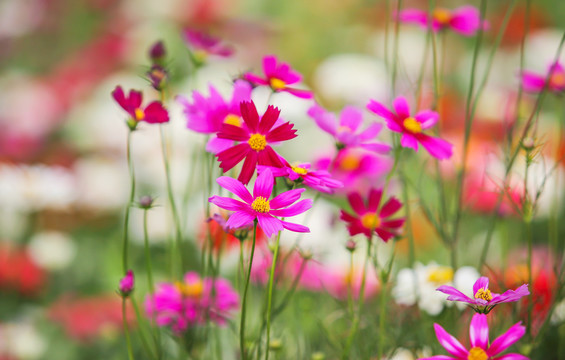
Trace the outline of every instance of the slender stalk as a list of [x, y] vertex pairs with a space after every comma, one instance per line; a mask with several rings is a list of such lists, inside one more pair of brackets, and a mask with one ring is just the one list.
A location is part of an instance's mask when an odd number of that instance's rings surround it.
[[253, 260], [255, 248], [257, 232], [257, 219], [254, 220], [253, 235], [253, 239], [251, 252], [244, 290], [243, 295], [242, 304], [242, 308], [240, 326], [240, 355], [242, 360], [247, 360], [247, 354], [245, 350], [245, 326], [246, 314], [247, 296]]
[[[153, 341], [154, 339], [157, 355], [155, 356], [148, 343], [144, 333], [143, 328], [140, 327], [139, 335], [143, 346], [145, 351], [149, 356], [150, 358], [161, 359], [162, 357], [159, 340], [157, 339], [158, 337], [153, 336]], [[141, 315], [139, 308], [135, 299], [135, 297], [131, 296], [130, 299], [135, 311], [136, 317], [138, 324], [141, 324], [144, 319]], [[159, 334], [158, 330], [157, 332], [158, 336]], [[154, 321], [154, 319], [151, 320]]]
[[341, 357], [344, 360], [349, 359], [349, 354], [358, 329], [363, 308], [366, 279], [368, 264], [369, 260], [371, 256], [372, 238], [372, 232], [371, 234], [371, 238], [368, 239], [367, 248], [367, 252], [364, 264], [361, 283], [361, 288], [360, 288], [357, 313], [355, 314], [352, 327], [350, 332], [347, 338], [345, 347]]
[[122, 297], [122, 315], [124, 331], [125, 334], [127, 347], [128, 355], [129, 360], [133, 360], [134, 359], [133, 352], [130, 335], [129, 326], [127, 322], [126, 303], [126, 297]]
[[124, 219], [123, 239], [122, 262], [124, 275], [128, 269], [128, 253], [129, 231], [129, 223], [130, 209], [134, 201], [135, 191], [135, 186], [136, 184], [135, 179], [134, 168], [132, 159], [131, 154], [131, 150], [132, 132], [131, 129], [128, 133], [127, 142], [127, 160], [130, 179], [131, 183], [130, 188], [130, 196], [126, 207]]
[[269, 349], [270, 337], [271, 318], [272, 302], [273, 293], [274, 277], [279, 250], [281, 232], [279, 232], [276, 240], [272, 263], [270, 272], [268, 288], [267, 302], [266, 325], [266, 340], [267, 348], [265, 354], [265, 360], [268, 360], [270, 351]]
[[149, 247], [148, 224], [148, 209], [144, 209], [143, 218], [143, 224], [144, 242], [146, 262], [147, 273], [147, 277], [149, 288], [151, 293], [154, 293], [154, 285], [152, 271], [151, 257]]
[[379, 327], [379, 338], [378, 355], [378, 359], [383, 359], [384, 348], [385, 344], [385, 330], [386, 308], [386, 298], [387, 293], [386, 289], [388, 281], [388, 276], [383, 278], [383, 283], [381, 284], [380, 303]]
[[[393, 53], [393, 57], [392, 61], [393, 65], [392, 73], [391, 86], [391, 96], [394, 97], [396, 93], [396, 84], [398, 68], [398, 58], [399, 36], [399, 30], [400, 22], [396, 20], [394, 27], [394, 34]], [[399, 14], [402, 7], [402, 0], [397, 0], [396, 14]]]

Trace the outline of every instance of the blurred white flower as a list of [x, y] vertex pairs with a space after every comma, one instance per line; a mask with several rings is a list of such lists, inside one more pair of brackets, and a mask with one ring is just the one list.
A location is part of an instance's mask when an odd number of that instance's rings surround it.
[[434, 261], [426, 265], [417, 262], [414, 269], [407, 268], [403, 269], [398, 273], [395, 286], [392, 291], [392, 295], [398, 304], [411, 306], [417, 304], [419, 308], [431, 315], [438, 315], [443, 309], [446, 304], [452, 304], [446, 300], [446, 295], [435, 290], [442, 285], [449, 285], [455, 287], [464, 293], [468, 293], [472, 292], [472, 287], [474, 283], [480, 276], [476, 269], [469, 267], [461, 267], [455, 273], [451, 267], [438, 265]]
[[41, 0], [4, 0], [0, 2], [0, 39], [6, 37], [15, 37], [24, 35], [34, 30], [44, 18], [46, 11], [46, 2]]
[[76, 253], [76, 247], [72, 239], [66, 234], [55, 231], [46, 231], [44, 232], [36, 233], [31, 239], [28, 248], [28, 253], [36, 264], [48, 270], [59, 270], [68, 266], [74, 258]]
[[558, 303], [556, 305], [551, 316], [550, 320], [551, 324], [555, 325], [559, 325], [565, 321], [565, 298]]
[[40, 358], [45, 352], [47, 348], [47, 344], [44, 338], [40, 335], [35, 326], [28, 322], [19, 322], [17, 323], [8, 323], [0, 326], [0, 353], [4, 353], [9, 356], [24, 360]]

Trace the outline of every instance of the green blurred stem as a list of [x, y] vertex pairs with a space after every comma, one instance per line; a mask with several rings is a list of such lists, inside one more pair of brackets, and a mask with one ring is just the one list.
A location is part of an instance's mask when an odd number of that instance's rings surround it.
[[241, 315], [240, 328], [240, 354], [241, 360], [247, 360], [247, 353], [245, 349], [245, 326], [246, 314], [247, 296], [253, 260], [256, 242], [257, 230], [257, 219], [255, 219], [253, 229], [253, 239], [252, 244], [251, 255], [249, 260], [249, 264], [247, 272], [246, 277], [245, 285], [243, 294]]
[[[137, 322], [139, 325], [139, 333], [141, 341], [145, 351], [149, 356], [149, 358], [161, 359], [162, 357], [160, 349], [160, 343], [158, 339], [160, 331], [156, 330], [157, 336], [153, 335], [153, 341], [154, 339], [157, 355], [157, 356], [154, 355], [148, 343], [144, 333], [144, 329], [141, 326], [144, 320], [140, 313], [139, 308], [135, 299], [135, 297], [131, 296], [130, 299], [135, 311]], [[154, 319], [151, 320], [154, 321]]]
[[349, 359], [349, 354], [355, 338], [359, 325], [364, 303], [364, 299], [366, 280], [367, 271], [368, 267], [368, 263], [371, 256], [371, 252], [373, 233], [371, 233], [371, 237], [368, 239], [367, 246], [367, 251], [363, 269], [360, 291], [358, 297], [358, 308], [355, 314], [353, 322], [352, 327], [346, 341], [346, 344], [341, 357], [344, 360]]
[[[396, 85], [398, 69], [398, 58], [399, 36], [399, 31], [400, 21], [395, 21], [394, 34], [393, 53], [393, 57], [392, 61], [393, 65], [392, 73], [391, 86], [391, 96], [394, 97], [396, 93]], [[402, 0], [397, 0], [396, 14], [400, 13], [402, 6]]]
[[154, 285], [152, 272], [152, 268], [150, 251], [149, 247], [148, 224], [148, 209], [144, 209], [143, 218], [143, 224], [144, 242], [146, 262], [147, 273], [147, 277], [149, 288], [151, 293], [154, 293]]
[[281, 233], [279, 230], [276, 240], [275, 246], [271, 268], [270, 273], [268, 286], [267, 301], [266, 326], [266, 342], [267, 348], [265, 354], [265, 360], [268, 360], [270, 351], [269, 349], [271, 320], [272, 300], [273, 294], [274, 276], [276, 268], [276, 264], [278, 256], [280, 244], [280, 239]]
[[380, 302], [379, 328], [379, 338], [378, 355], [378, 359], [383, 359], [384, 350], [385, 344], [385, 338], [384, 333], [385, 335], [386, 315], [386, 303], [387, 291], [388, 275], [385, 277], [383, 276], [381, 287]]
[[122, 315], [124, 331], [125, 334], [127, 347], [128, 355], [129, 360], [133, 360], [134, 359], [133, 352], [130, 335], [129, 327], [127, 322], [126, 303], [126, 297], [122, 297]]
[[135, 191], [135, 179], [134, 168], [132, 159], [131, 154], [131, 150], [132, 132], [134, 131], [129, 130], [127, 138], [127, 160], [130, 179], [131, 183], [130, 188], [130, 196], [126, 207], [124, 219], [123, 240], [122, 262], [123, 266], [123, 271], [125, 275], [128, 269], [128, 253], [129, 231], [129, 223], [130, 209], [134, 201]]

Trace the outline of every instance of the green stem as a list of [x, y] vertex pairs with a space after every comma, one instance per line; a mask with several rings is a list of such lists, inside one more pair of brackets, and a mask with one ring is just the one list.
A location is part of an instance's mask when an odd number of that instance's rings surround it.
[[269, 279], [267, 301], [266, 326], [267, 333], [266, 334], [266, 342], [267, 348], [265, 354], [265, 360], [268, 360], [270, 351], [269, 349], [270, 337], [271, 318], [272, 302], [274, 282], [274, 277], [279, 250], [281, 232], [279, 232], [277, 236], [273, 257], [270, 273]]
[[[149, 356], [150, 358], [161, 359], [162, 357], [160, 347], [160, 342], [157, 338], [159, 337], [159, 333], [157, 329], [157, 337], [153, 336], [153, 341], [154, 339], [157, 355], [158, 356], [154, 356], [153, 352], [150, 347], [145, 336], [143, 328], [140, 325], [139, 332], [140, 338], [145, 351]], [[144, 319], [141, 315], [139, 308], [136, 301], [133, 295], [130, 299], [135, 311], [137, 322], [141, 325]], [[151, 320], [154, 321], [154, 319]]]
[[[392, 61], [393, 65], [391, 84], [391, 96], [394, 97], [396, 93], [396, 84], [398, 68], [398, 58], [399, 36], [399, 30], [400, 22], [396, 20], [394, 30], [393, 57]], [[397, 4], [396, 13], [399, 14], [402, 7], [402, 0], [397, 0]]]
[[128, 253], [129, 231], [129, 223], [130, 209], [134, 201], [135, 191], [135, 179], [134, 168], [132, 159], [131, 154], [131, 149], [132, 133], [131, 129], [128, 133], [127, 142], [127, 160], [130, 179], [131, 183], [130, 188], [130, 196], [126, 207], [124, 219], [123, 240], [122, 262], [123, 266], [123, 270], [124, 274], [128, 271]]
[[388, 275], [385, 279], [383, 276], [383, 284], [381, 285], [380, 304], [379, 327], [379, 338], [378, 355], [378, 359], [383, 359], [384, 348], [385, 344], [385, 330], [386, 308], [386, 288], [388, 280]]
[[133, 360], [134, 359], [133, 352], [130, 335], [129, 327], [127, 322], [126, 303], [126, 297], [122, 297], [122, 315], [124, 331], [125, 334], [129, 360]]
[[240, 352], [241, 360], [247, 360], [247, 354], [245, 348], [245, 326], [246, 314], [247, 296], [250, 279], [255, 248], [256, 243], [257, 227], [257, 219], [255, 219], [253, 229], [253, 239], [250, 259], [247, 273], [242, 302], [242, 308], [240, 326]]
[[149, 288], [151, 293], [154, 293], [154, 284], [152, 272], [152, 268], [150, 251], [149, 247], [148, 224], [148, 209], [144, 209], [143, 220], [143, 224], [144, 242], [146, 262], [147, 272], [147, 277]]

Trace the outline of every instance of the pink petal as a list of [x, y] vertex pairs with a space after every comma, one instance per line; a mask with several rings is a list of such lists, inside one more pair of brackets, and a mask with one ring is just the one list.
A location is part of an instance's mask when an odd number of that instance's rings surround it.
[[250, 146], [246, 143], [242, 143], [235, 146], [225, 150], [215, 155], [220, 162], [220, 166], [224, 173], [232, 168], [245, 158], [248, 153], [253, 151]]
[[528, 71], [524, 71], [522, 75], [522, 84], [524, 91], [531, 92], [539, 92], [543, 90], [545, 82], [545, 78], [537, 74]]
[[265, 149], [262, 151], [258, 153], [258, 161], [257, 161], [259, 165], [263, 165], [275, 167], [283, 167], [284, 165], [280, 157], [271, 147], [267, 145]]
[[269, 81], [268, 81], [263, 78], [251, 73], [247, 73], [243, 75], [244, 79], [252, 83], [262, 85], [269, 85]]
[[205, 150], [215, 155], [216, 154], [220, 152], [228, 149], [232, 147], [235, 141], [227, 139], [222, 139], [215, 137], [213, 137], [207, 142]]
[[436, 124], [439, 119], [439, 115], [437, 112], [429, 110], [425, 110], [420, 112], [415, 116], [415, 119], [419, 122], [423, 130], [428, 129], [432, 127]]
[[283, 230], [283, 226], [280, 220], [277, 219], [268, 214], [258, 214], [257, 218], [259, 223], [259, 225], [269, 239], [273, 235]]
[[289, 93], [299, 98], [305, 99], [309, 99], [313, 98], [313, 94], [311, 91], [300, 89], [285, 87], [282, 91], [288, 92]]
[[232, 198], [216, 196], [213, 196], [209, 198], [209, 202], [210, 202], [214, 204], [223, 209], [233, 211], [240, 211], [249, 208], [249, 205], [246, 204], [238, 200], [232, 199]]
[[251, 133], [257, 133], [257, 129], [259, 121], [259, 116], [255, 104], [251, 101], [247, 102], [246, 100], [245, 102], [241, 102], [240, 107], [241, 114], [243, 119]]
[[427, 17], [428, 15], [426, 11], [419, 10], [415, 9], [406, 9], [399, 12], [397, 17], [398, 21], [405, 23], [414, 23], [427, 27]]
[[230, 177], [226, 176], [222, 176], [216, 179], [217, 182], [220, 186], [236, 195], [246, 203], [251, 204], [253, 200], [253, 198], [250, 193], [244, 185], [239, 181]]
[[446, 300], [453, 301], [459, 301], [469, 303], [474, 303], [474, 300], [470, 298], [469, 297], [453, 287], [445, 285], [438, 287], [436, 290], [444, 293], [449, 295]]
[[142, 93], [139, 91], [133, 90], [130, 90], [128, 99], [129, 104], [133, 109], [141, 107], [142, 101]]
[[524, 284], [517, 289], [515, 290], [508, 290], [502, 294], [497, 296], [494, 296], [490, 303], [492, 304], [496, 304], [506, 302], [513, 302], [517, 301], [523, 297], [529, 295], [530, 293], [528, 289], [528, 284]]
[[530, 358], [520, 354], [514, 353], [510, 353], [499, 357], [494, 358], [493, 360], [530, 360]]
[[231, 101], [229, 105], [230, 109], [235, 109], [240, 110], [240, 103], [244, 101], [251, 101], [251, 87], [247, 81], [241, 80], [237, 80], [234, 84], [233, 93]]
[[374, 138], [378, 135], [381, 130], [383, 125], [380, 123], [372, 123], [363, 131], [358, 135], [359, 139], [363, 141], [369, 140]]
[[318, 105], [314, 105], [309, 109], [307, 113], [310, 117], [314, 119], [317, 125], [324, 131], [334, 136], [338, 135], [337, 134], [337, 121], [334, 114], [330, 112], [326, 112], [322, 107]]
[[270, 78], [271, 76], [275, 74], [276, 70], [277, 62], [277, 58], [273, 55], [268, 55], [263, 58], [263, 70], [266, 76]]
[[[394, 238], [394, 234], [391, 232], [382, 228], [378, 228], [374, 230], [380, 238], [385, 242], [388, 242], [393, 236]], [[370, 237], [370, 232], [369, 235], [368, 237]]]
[[392, 215], [398, 211], [402, 206], [402, 203], [394, 197], [391, 197], [387, 202], [382, 208], [380, 212], [380, 216], [384, 218], [388, 217]]
[[290, 217], [295, 216], [304, 212], [308, 210], [312, 207], [313, 201], [312, 199], [304, 199], [286, 208], [272, 210], [269, 212], [273, 215], [281, 217]]
[[370, 100], [368, 105], [367, 106], [368, 109], [377, 115], [385, 119], [393, 122], [395, 121], [395, 117], [393, 113], [390, 110], [380, 103], [374, 100]]
[[248, 141], [250, 137], [249, 133], [241, 127], [229, 124], [223, 124], [220, 131], [216, 134], [218, 138], [231, 140], [238, 141]]
[[361, 148], [377, 153], [382, 154], [386, 154], [390, 152], [391, 148], [391, 146], [387, 144], [381, 143], [367, 143], [359, 145]]
[[235, 229], [251, 225], [256, 217], [249, 208], [249, 211], [239, 211], [232, 214], [226, 222], [226, 226], [229, 228]]
[[396, 113], [400, 119], [404, 119], [410, 117], [410, 109], [407, 101], [405, 97], [399, 96], [393, 102], [393, 109], [394, 107]]
[[240, 181], [245, 185], [248, 184], [255, 171], [257, 164], [257, 152], [252, 150], [248, 152], [242, 167], [241, 173], [239, 174], [238, 179]]
[[399, 218], [401, 219], [396, 219], [392, 220], [384, 221], [381, 222], [381, 227], [384, 228], [395, 229], [400, 227], [404, 224], [405, 220], [404, 218]]
[[488, 289], [489, 284], [489, 280], [488, 278], [483, 276], [476, 280], [476, 281], [473, 286], [473, 295], [475, 295], [478, 291], [480, 289]]
[[526, 328], [520, 324], [522, 323], [520, 321], [514, 325], [505, 333], [494, 340], [489, 348], [488, 347], [487, 354], [491, 357], [497, 355], [505, 350], [521, 338], [525, 334]]
[[439, 342], [445, 349], [449, 353], [456, 357], [456, 358], [465, 359], [467, 358], [468, 352], [464, 346], [454, 337], [445, 331], [439, 324], [435, 323], [434, 327], [436, 334], [436, 336]]
[[367, 211], [363, 202], [363, 200], [360, 194], [355, 192], [356, 193], [352, 193], [348, 194], [348, 200], [353, 210], [358, 214], [362, 215], [366, 213]]
[[287, 122], [271, 130], [267, 135], [266, 133], [266, 138], [267, 142], [275, 142], [284, 141], [292, 139], [296, 137], [296, 131], [297, 130], [293, 129], [293, 125]]
[[309, 228], [305, 226], [297, 224], [284, 221], [280, 221], [283, 227], [288, 230], [291, 231], [295, 232], [306, 233], [310, 232]]
[[352, 130], [354, 133], [362, 122], [362, 114], [359, 110], [354, 107], [350, 106], [346, 106], [342, 111], [340, 117], [340, 125], [345, 126]]
[[124, 109], [128, 110], [128, 104], [126, 101], [125, 95], [123, 90], [121, 86], [117, 86], [112, 92], [112, 96], [117, 103]]
[[433, 356], [424, 358], [420, 358], [417, 360], [458, 360], [458, 359], [443, 355], [437, 355]]
[[169, 116], [167, 111], [160, 102], [154, 101], [147, 106], [144, 111], [145, 115], [143, 121], [150, 123], [164, 123], [169, 122]]
[[484, 314], [475, 314], [471, 320], [469, 334], [471, 347], [479, 347], [482, 349], [487, 349], [489, 340], [489, 330], [487, 320], [487, 316]]
[[450, 27], [455, 31], [463, 35], [468, 36], [474, 35], [481, 27], [480, 13], [479, 10], [472, 6], [464, 6], [457, 9], [452, 12], [452, 18], [450, 22]]
[[453, 145], [443, 139], [437, 138], [422, 134], [418, 134], [418, 139], [421, 145], [434, 157], [440, 160], [447, 159], [451, 157], [453, 153]]
[[278, 209], [289, 206], [291, 204], [297, 201], [305, 190], [306, 189], [300, 188], [302, 189], [295, 189], [284, 192], [278, 195], [270, 201], [270, 205], [272, 209]]
[[401, 138], [401, 145], [404, 147], [411, 148], [415, 150], [416, 151], [418, 151], [418, 143], [416, 137], [409, 133], [404, 133]]
[[274, 180], [272, 171], [267, 167], [257, 178], [254, 185], [253, 198], [262, 197], [265, 199], [269, 199], [271, 195], [273, 187]]

